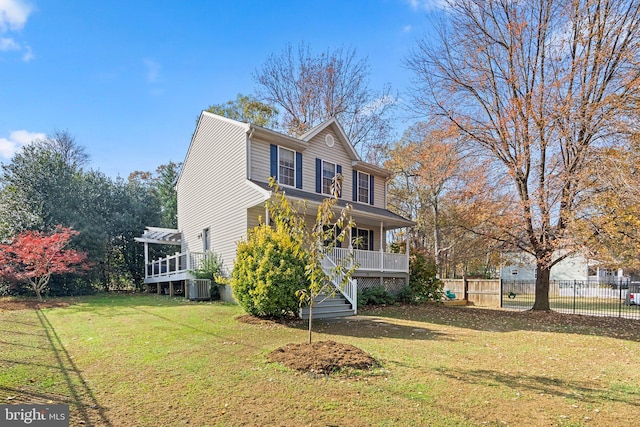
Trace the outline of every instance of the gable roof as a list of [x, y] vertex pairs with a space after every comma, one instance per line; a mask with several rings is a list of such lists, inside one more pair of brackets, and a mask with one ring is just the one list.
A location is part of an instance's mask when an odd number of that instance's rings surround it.
[[338, 135], [341, 142], [353, 161], [361, 161], [360, 157], [351, 143], [348, 137], [335, 117], [334, 117], [314, 127], [300, 136], [300, 139], [308, 142], [322, 131], [330, 126], [333, 128], [334, 132]]

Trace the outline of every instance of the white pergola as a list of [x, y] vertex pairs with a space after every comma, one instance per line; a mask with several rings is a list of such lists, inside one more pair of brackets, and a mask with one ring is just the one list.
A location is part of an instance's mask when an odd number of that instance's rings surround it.
[[176, 229], [153, 227], [146, 227], [142, 236], [134, 239], [135, 241], [144, 243], [145, 265], [145, 269], [149, 262], [148, 251], [148, 244], [161, 244], [182, 246], [182, 234]]

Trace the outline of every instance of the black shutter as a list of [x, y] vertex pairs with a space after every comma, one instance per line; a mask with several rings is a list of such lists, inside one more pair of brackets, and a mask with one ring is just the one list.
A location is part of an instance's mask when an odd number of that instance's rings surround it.
[[369, 201], [372, 206], [374, 203], [374, 176], [372, 175], [370, 175], [369, 196]]
[[316, 192], [318, 193], [322, 193], [322, 163], [321, 159], [317, 158], [316, 159]]
[[278, 178], [278, 148], [276, 145], [272, 144], [270, 146], [270, 176], [274, 178], [276, 181]]
[[369, 230], [369, 250], [372, 251], [374, 250], [374, 232], [373, 230]]
[[302, 153], [298, 152], [296, 152], [295, 163], [295, 184], [296, 188], [301, 189], [302, 189]]
[[352, 177], [353, 175], [352, 184], [352, 201], [356, 202], [357, 200], [358, 202], [358, 181], [357, 183], [358, 176], [358, 172], [354, 169], [353, 172]]
[[[342, 166], [340, 165], [336, 165], [336, 175], [338, 174], [342, 175]], [[339, 190], [338, 197], [341, 198], [342, 196], [342, 183], [345, 181], [342, 181], [340, 185]]]

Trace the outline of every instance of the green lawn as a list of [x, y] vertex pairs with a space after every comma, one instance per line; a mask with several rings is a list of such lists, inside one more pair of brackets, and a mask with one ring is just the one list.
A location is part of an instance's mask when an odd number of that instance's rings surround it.
[[420, 307], [393, 307], [363, 312], [356, 318], [316, 323], [314, 340], [332, 340], [352, 344], [372, 354], [382, 365], [371, 372], [345, 372], [327, 377], [295, 372], [266, 361], [266, 354], [283, 344], [305, 342], [305, 325], [255, 325], [239, 322], [240, 307], [219, 303], [189, 303], [177, 297], [108, 295], [73, 299], [67, 308], [0, 311], [0, 403], [70, 403], [73, 425], [141, 426], [214, 425], [408, 426], [419, 425], [543, 425], [580, 426], [637, 425], [640, 400], [640, 322], [615, 319], [582, 319], [457, 307], [427, 305]]

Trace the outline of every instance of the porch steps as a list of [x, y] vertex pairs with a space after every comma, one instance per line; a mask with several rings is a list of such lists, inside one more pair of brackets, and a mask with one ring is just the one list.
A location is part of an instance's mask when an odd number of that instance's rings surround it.
[[[333, 318], [351, 316], [355, 315], [351, 304], [338, 292], [336, 295], [328, 297], [325, 295], [320, 295], [315, 299], [316, 303], [313, 308], [313, 319]], [[300, 317], [305, 320], [309, 318], [309, 308], [305, 307], [300, 310]]]

